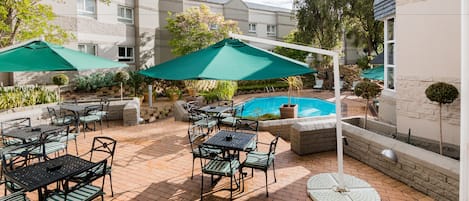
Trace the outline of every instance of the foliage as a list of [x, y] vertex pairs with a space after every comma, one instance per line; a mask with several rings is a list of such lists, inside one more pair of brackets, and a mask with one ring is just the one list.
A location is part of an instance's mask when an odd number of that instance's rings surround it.
[[264, 90], [266, 86], [267, 87], [282, 88], [288, 88], [288, 84], [283, 82], [277, 82], [279, 83], [265, 84], [258, 84], [246, 85], [238, 86], [238, 91], [242, 91], [257, 90]]
[[280, 119], [280, 115], [273, 114], [269, 113], [265, 114], [264, 114], [258, 117], [251, 116], [243, 117], [246, 119], [257, 120], [261, 121], [268, 120], [273, 120]]
[[370, 61], [371, 61], [369, 57], [370, 56], [364, 56], [357, 59], [357, 64], [362, 70], [367, 69], [371, 68], [370, 67]]
[[133, 89], [134, 95], [135, 97], [143, 95], [143, 91], [145, 83], [145, 77], [142, 75], [137, 72], [139, 71], [129, 71], [128, 74], [129, 74], [129, 78], [127, 82], [128, 85]]
[[459, 94], [457, 88], [450, 84], [442, 82], [438, 82], [429, 86], [425, 91], [426, 96], [429, 100], [434, 101], [439, 103], [439, 125], [440, 139], [439, 143], [440, 149], [440, 154], [443, 154], [443, 146], [442, 119], [442, 114], [441, 107], [442, 109], [442, 104], [449, 104], [453, 102], [454, 102], [454, 100], [458, 98]]
[[69, 79], [67, 75], [63, 74], [57, 74], [52, 77], [52, 80], [54, 84], [59, 86], [68, 84], [69, 83]]
[[55, 92], [48, 90], [43, 87], [37, 87], [16, 86], [14, 87], [0, 87], [0, 109], [9, 109], [19, 107], [29, 106], [39, 104], [43, 104], [55, 102], [58, 100]]
[[[170, 13], [168, 18], [166, 27], [172, 36], [172, 39], [168, 42], [172, 49], [172, 53], [178, 56], [187, 54], [206, 47], [227, 37], [229, 32], [240, 33], [237, 22], [230, 20], [225, 20], [222, 15], [211, 12], [209, 7], [202, 4], [200, 7], [192, 7], [183, 12], [174, 14]], [[212, 30], [211, 26], [217, 27]]]
[[114, 76], [114, 81], [116, 82], [120, 82], [124, 83], [128, 80], [129, 80], [130, 77], [128, 72], [126, 71], [121, 71], [117, 72]]
[[75, 90], [82, 91], [90, 92], [94, 92], [99, 89], [103, 87], [106, 87], [115, 86], [119, 84], [113, 80], [115, 76], [113, 72], [102, 73], [98, 72], [99, 73], [95, 73], [88, 75], [82, 75], [75, 78]]
[[200, 95], [205, 98], [203, 99], [208, 103], [210, 103], [218, 99], [218, 94], [214, 91], [204, 91], [200, 93]]
[[348, 38], [354, 39], [354, 46], [359, 47], [363, 47], [368, 56], [372, 55], [373, 51], [376, 55], [381, 52], [383, 48], [382, 46], [384, 38], [384, 22], [374, 19], [373, 0], [348, 0], [348, 4], [350, 8], [346, 14], [348, 17], [347, 28], [348, 26]]
[[178, 87], [174, 86], [171, 86], [165, 89], [165, 93], [167, 97], [170, 97], [174, 95], [180, 96], [182, 93], [182, 92]]
[[222, 81], [218, 81], [215, 89], [214, 90], [214, 91], [219, 99], [224, 100], [231, 100], [236, 92], [237, 88], [237, 82], [233, 81], [229, 81], [223, 80]]
[[[308, 54], [308, 52], [282, 47], [277, 46], [276, 48], [275, 46], [274, 52], [287, 57], [300, 61], [304, 61], [306, 57]], [[284, 42], [289, 43], [298, 44], [302, 44], [305, 42], [301, 40], [298, 35], [298, 30], [294, 29], [296, 30], [292, 30], [288, 35], [284, 37]]]
[[380, 86], [377, 84], [368, 80], [364, 80], [366, 81], [359, 82], [355, 87], [354, 90], [354, 94], [363, 98], [366, 99], [365, 114], [365, 120], [364, 127], [366, 130], [367, 118], [368, 106], [369, 100], [375, 98], [380, 94], [381, 90]]
[[457, 88], [450, 84], [442, 82], [438, 82], [429, 86], [425, 91], [426, 96], [429, 100], [437, 102], [440, 104], [449, 104], [453, 102], [454, 100], [458, 98], [459, 94]]
[[73, 38], [73, 35], [60, 27], [61, 26], [50, 24], [56, 17], [50, 5], [40, 4], [41, 0], [2, 0], [0, 3], [0, 48], [11, 45], [18, 41], [23, 41], [42, 36], [44, 36], [47, 41], [60, 44]]
[[292, 104], [291, 103], [291, 95], [292, 91], [296, 89], [299, 92], [303, 88], [303, 84], [301, 76], [291, 76], [283, 79], [286, 84], [288, 84], [288, 105]]

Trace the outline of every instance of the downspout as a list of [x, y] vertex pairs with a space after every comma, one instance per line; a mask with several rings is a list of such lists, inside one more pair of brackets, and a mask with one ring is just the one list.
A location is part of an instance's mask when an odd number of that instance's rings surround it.
[[141, 42], [140, 36], [139, 9], [139, 0], [134, 0], [134, 45], [134, 50], [135, 70], [139, 70], [141, 66], [140, 65], [140, 40]]

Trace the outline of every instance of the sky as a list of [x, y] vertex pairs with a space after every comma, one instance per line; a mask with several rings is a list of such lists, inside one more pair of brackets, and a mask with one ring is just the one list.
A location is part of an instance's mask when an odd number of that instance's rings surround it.
[[256, 3], [268, 5], [271, 5], [286, 8], [290, 9], [292, 8], [292, 4], [293, 0], [244, 0], [246, 1]]

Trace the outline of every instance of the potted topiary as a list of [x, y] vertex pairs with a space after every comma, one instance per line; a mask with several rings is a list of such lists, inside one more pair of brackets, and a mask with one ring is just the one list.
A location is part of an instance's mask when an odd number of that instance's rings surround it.
[[124, 83], [128, 80], [129, 80], [130, 77], [128, 72], [124, 71], [120, 71], [116, 73], [114, 79], [115, 81], [120, 83], [120, 92], [121, 100], [123, 100], [123, 83]]
[[60, 104], [61, 98], [60, 93], [61, 95], [60, 87], [64, 85], [67, 85], [69, 83], [69, 79], [67, 75], [63, 74], [57, 74], [52, 77], [52, 80], [55, 85], [58, 85], [58, 101]]
[[185, 80], [184, 83], [186, 89], [189, 96], [195, 97], [197, 94], [197, 82], [199, 81], [195, 80]]
[[366, 129], [367, 120], [367, 116], [369, 100], [376, 98], [380, 93], [381, 91], [381, 89], [379, 85], [375, 83], [368, 80], [366, 80], [359, 82], [355, 87], [354, 89], [354, 93], [355, 95], [363, 98], [366, 99], [365, 112], [365, 117], [364, 128]]
[[288, 85], [288, 104], [283, 104], [280, 108], [280, 117], [281, 119], [290, 118], [297, 118], [298, 116], [298, 105], [294, 104], [291, 104], [291, 93], [295, 88], [298, 92], [302, 89], [303, 85], [303, 84], [301, 76], [292, 76], [284, 79], [283, 79]]
[[440, 135], [439, 145], [440, 149], [440, 154], [443, 154], [443, 147], [442, 142], [443, 144], [442, 123], [442, 116], [441, 118], [442, 110], [442, 104], [449, 104], [453, 102], [454, 102], [454, 100], [458, 98], [459, 94], [457, 88], [450, 84], [442, 82], [438, 82], [429, 86], [425, 91], [426, 96], [429, 100], [437, 102], [439, 106], [439, 125], [440, 131], [439, 129]]
[[175, 86], [171, 86], [167, 88], [166, 87], [165, 93], [168, 98], [172, 101], [174, 101], [178, 100], [181, 94], [181, 90], [177, 87]]

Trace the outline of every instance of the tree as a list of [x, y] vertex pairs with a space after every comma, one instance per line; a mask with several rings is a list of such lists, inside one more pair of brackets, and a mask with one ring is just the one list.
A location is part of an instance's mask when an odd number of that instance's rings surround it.
[[[279, 47], [279, 46], [274, 48], [274, 52], [281, 55], [294, 59], [301, 61], [303, 61], [306, 57], [308, 54], [308, 52], [283, 47]], [[284, 42], [288, 43], [299, 44], [304, 44], [304, 41], [301, 40], [298, 35], [298, 30], [294, 29], [296, 30], [292, 30], [288, 35], [284, 37]]]
[[365, 117], [364, 128], [366, 129], [367, 120], [367, 116], [369, 100], [375, 98], [380, 94], [381, 90], [378, 84], [375, 83], [368, 80], [364, 80], [366, 81], [359, 82], [355, 87], [354, 90], [354, 94], [363, 98], [366, 99], [365, 112]]
[[459, 94], [457, 88], [450, 84], [441, 82], [437, 82], [429, 86], [425, 91], [426, 96], [429, 100], [433, 101], [438, 102], [439, 106], [439, 125], [440, 139], [439, 144], [440, 150], [440, 154], [443, 154], [443, 147], [442, 143], [443, 139], [442, 128], [442, 111], [441, 113], [442, 104], [449, 104], [453, 102], [454, 102], [454, 100], [458, 98]]
[[178, 56], [187, 54], [206, 47], [227, 37], [229, 32], [240, 33], [239, 27], [237, 26], [237, 22], [230, 20], [225, 20], [223, 16], [219, 14], [212, 13], [208, 7], [203, 4], [199, 7], [194, 7], [190, 8], [184, 12], [175, 14], [169, 13], [167, 20], [168, 23], [166, 27], [173, 37], [168, 44], [172, 47], [172, 53]]
[[0, 3], [0, 47], [5, 47], [13, 44], [18, 41], [22, 41], [43, 36], [44, 36], [47, 41], [60, 44], [68, 40], [74, 36], [59, 26], [49, 23], [56, 18], [50, 5], [40, 4], [40, 0], [2, 0]]
[[347, 18], [347, 36], [354, 39], [354, 45], [357, 47], [364, 47], [366, 50], [368, 56], [371, 56], [372, 52], [379, 54], [382, 50], [382, 46], [384, 38], [383, 27], [383, 22], [374, 19], [373, 0], [348, 0], [350, 8], [346, 14]]

